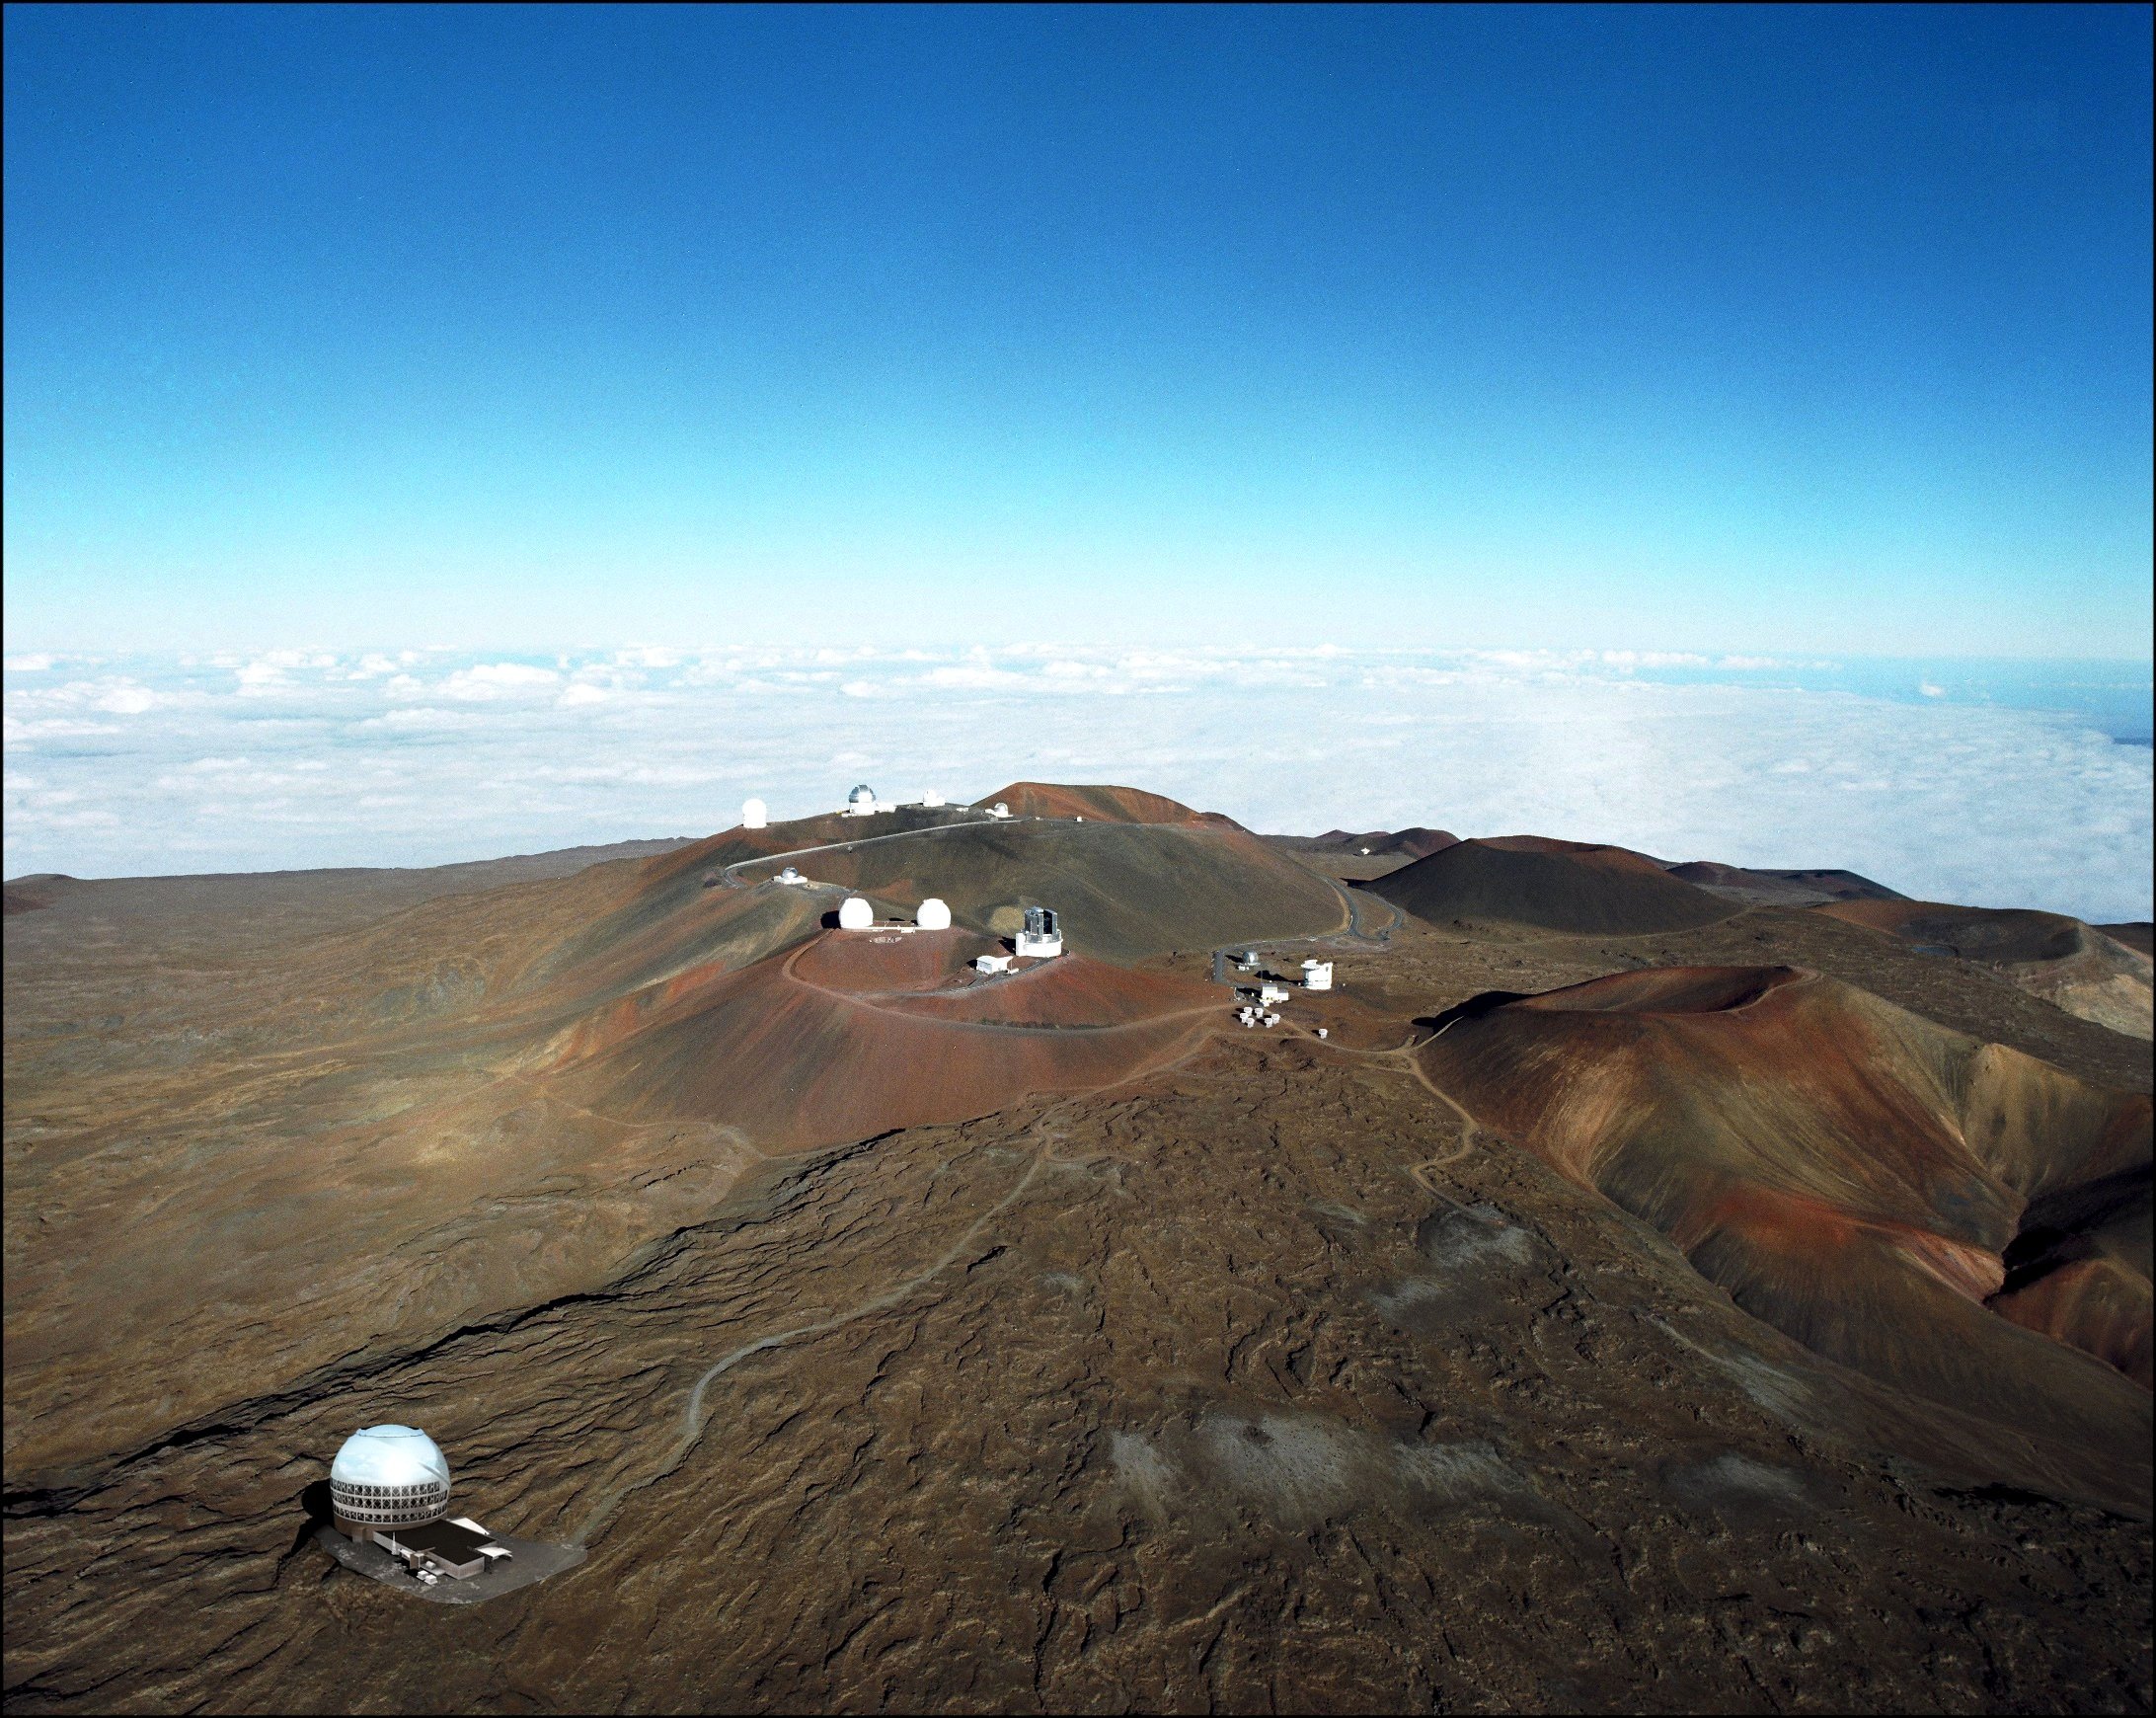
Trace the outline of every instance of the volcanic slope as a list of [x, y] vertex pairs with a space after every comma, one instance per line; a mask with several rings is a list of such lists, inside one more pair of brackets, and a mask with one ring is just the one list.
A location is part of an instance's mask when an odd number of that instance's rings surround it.
[[[1646, 970], [1457, 1014], [1418, 1053], [1424, 1071], [1477, 1118], [1661, 1231], [1744, 1308], [1831, 1360], [2030, 1446], [2050, 1483], [2083, 1496], [2147, 1504], [2149, 1393], [2115, 1370], [2148, 1352], [2150, 1099], [2088, 1085], [2025, 1054], [1955, 1034], [1853, 987], [1801, 968]], [[1985, 1306], [2001, 1289], [2026, 1224], [2052, 1271], [2078, 1257], [2101, 1258], [2103, 1288]], [[2012, 1320], [2020, 1313], [2060, 1341], [2038, 1340]]]
[[[10, 1460], [59, 1470], [214, 1406], [236, 1373], [301, 1375], [358, 1348], [417, 1343], [505, 1309], [583, 1290], [635, 1260], [763, 1158], [985, 1114], [1032, 1094], [1107, 1085], [1185, 1052], [1229, 999], [1216, 987], [1126, 971], [1127, 961], [1168, 947], [1331, 932], [1348, 922], [1341, 892], [1230, 825], [992, 820], [963, 807], [736, 830], [647, 860], [616, 861], [564, 879], [432, 900], [359, 928], [251, 952], [205, 986], [207, 948], [186, 953], [194, 981], [172, 986], [152, 962], [127, 1009], [95, 1035], [10, 1037], [10, 1138], [38, 1144], [9, 1159], [10, 1200], [36, 1214], [37, 1233], [84, 1268], [10, 1281]], [[1070, 953], [1060, 963], [981, 983], [965, 965], [1036, 900], [1062, 910]], [[851, 869], [886, 902], [943, 893], [962, 920], [953, 932], [828, 933]], [[826, 874], [806, 888], [755, 879], [789, 861]], [[36, 931], [56, 960], [49, 994], [66, 1008], [65, 944]], [[196, 1237], [213, 1231], [226, 1249], [216, 1273], [198, 1269]], [[925, 968], [879, 966], [880, 934]], [[308, 1317], [290, 1316], [292, 1283], [310, 1285]], [[10, 919], [10, 938], [62, 909]]]
[[974, 803], [976, 810], [1003, 804], [1014, 818], [1082, 819], [1141, 823], [1208, 823], [1233, 825], [1231, 820], [1217, 814], [1201, 813], [1171, 798], [1134, 788], [1110, 785], [1071, 785], [1019, 781]]
[[1186, 1054], [1225, 1011], [1222, 991], [1203, 982], [1136, 973], [1076, 954], [992, 978], [973, 974], [967, 962], [998, 945], [962, 930], [824, 931], [797, 949], [738, 970], [693, 969], [651, 992], [634, 994], [573, 1027], [545, 1061], [585, 1106], [635, 1120], [676, 1118], [737, 1131], [761, 1152], [794, 1152], [865, 1138], [897, 1128], [962, 1121], [991, 1113], [1029, 1094], [1109, 1086], [1142, 1068]]
[[[89, 938], [68, 900], [7, 919], [7, 1710], [2146, 1710], [2150, 1693], [2146, 1423], [2116, 1411], [2130, 1382], [2039, 1330], [2097, 1347], [2122, 1334], [2113, 1266], [2133, 1256], [2135, 1172], [2091, 1149], [2047, 1181], [2014, 1168], [1936, 1175], [1873, 1225], [1951, 1273], [2006, 1233], [1999, 1311], [1880, 1291], [1879, 1317], [1920, 1321], [1888, 1351], [1961, 1342], [1965, 1312], [2026, 1345], [1998, 1358], [2009, 1382], [1968, 1410], [1837, 1365], [1742, 1309], [1650, 1224], [1460, 1110], [1593, 1088], [1597, 1040], [1558, 1050], [1480, 1096], [1432, 1083], [1411, 1023], [1496, 986], [1549, 990], [1642, 965], [1829, 964], [1970, 1030], [1896, 1027], [1916, 1050], [1819, 1076], [1888, 1163], [1931, 1162], [1943, 1114], [1968, 1137], [2028, 1143], [2101, 1136], [2109, 1101], [1981, 1046], [2050, 1047], [2088, 1080], [2145, 1078], [2145, 1047], [2041, 1003], [1989, 971], [1810, 912], [1761, 907], [1693, 930], [1625, 938], [1399, 922], [1335, 940], [1340, 990], [1287, 1003], [1277, 1030], [1182, 1033], [1209, 970], [1201, 936], [1140, 964], [1079, 952], [983, 983], [964, 965], [987, 931], [831, 933], [821, 922], [847, 885], [757, 883], [777, 866], [929, 849], [989, 820], [962, 807], [845, 820], [733, 832], [660, 859], [435, 901], [334, 935], [159, 934], [150, 913]], [[413, 1603], [321, 1555], [306, 1501], [353, 1425], [422, 1424], [451, 1452], [460, 1507], [507, 1532], [585, 1546], [579, 1568], [475, 1609]], [[1609, 1103], [1805, 1111], [1812, 1028], [1794, 1014], [1756, 1051], [1675, 1042], [1604, 1084]], [[774, 1091], [842, 1117], [859, 1101], [941, 1102], [933, 1052], [893, 1053], [928, 1027], [1021, 1092], [979, 1116], [788, 1150]], [[1217, 880], [1340, 920], [1204, 822], [1123, 826], [1132, 885], [1209, 852]], [[1785, 1171], [1780, 1132], [1744, 1133], [1764, 1161], [1679, 1163], [1672, 1184], [1811, 1183], [1815, 1140], [1799, 1125]], [[1003, 856], [997, 895], [1088, 916]], [[1093, 817], [1000, 825], [1102, 840]], [[2078, 1367], [2079, 1421], [2056, 1406], [2058, 1367]], [[1795, 1094], [1751, 1093], [1756, 1066], [1781, 1066]], [[766, 1037], [774, 1011], [832, 1054]], [[1342, 1031], [1348, 1002], [1398, 1030]]]
[[[1008, 937], [1020, 929], [1024, 907], [1038, 903], [1056, 910], [1067, 948], [1103, 959], [1124, 963], [1175, 950], [1202, 950], [1234, 941], [1323, 936], [1348, 927], [1348, 907], [1343, 892], [1246, 832], [1229, 825], [1111, 822], [1020, 820], [953, 825], [908, 841], [868, 840], [788, 860], [814, 882], [862, 894], [880, 906], [908, 913], [927, 896], [945, 899], [959, 924], [987, 936]], [[774, 858], [739, 868], [742, 881], [776, 873], [783, 861]]]
[[1817, 907], [1822, 913], [1895, 937], [1924, 950], [1988, 965], [2022, 988], [2081, 1018], [2144, 1040], [2156, 1035], [2151, 957], [2124, 939], [2065, 915], [2027, 909], [1991, 909], [1896, 898], [1839, 901]]
[[1806, 906], [1840, 900], [1901, 899], [1897, 893], [1854, 872], [1838, 869], [1766, 869], [1741, 867], [1711, 861], [1693, 861], [1667, 866], [1668, 875], [1716, 894], [1751, 904]]
[[[2149, 1691], [2147, 1524], [1984, 1485], [1931, 1459], [1882, 1458], [1853, 1377], [1736, 1308], [1656, 1234], [1529, 1154], [1472, 1134], [1402, 1058], [1239, 1032], [1126, 1085], [760, 1166], [611, 1281], [408, 1346], [355, 1347], [321, 1374], [246, 1376], [218, 1412], [99, 1464], [65, 1492], [39, 1491], [11, 1466], [6, 1576], [9, 1711], [1221, 1711], [2145, 1710]], [[586, 1547], [578, 1569], [472, 1610], [421, 1603], [337, 1568], [316, 1546], [302, 1500], [353, 1425], [419, 1423], [451, 1452], [459, 1507], [504, 1531]], [[574, 1228], [582, 1207], [566, 1191], [544, 1214]]]
[[1460, 841], [1367, 885], [1370, 891], [1427, 921], [1496, 921], [1582, 935], [1633, 935], [1696, 927], [1732, 916], [1738, 905], [1673, 877], [1652, 859], [1626, 849], [1524, 836]]

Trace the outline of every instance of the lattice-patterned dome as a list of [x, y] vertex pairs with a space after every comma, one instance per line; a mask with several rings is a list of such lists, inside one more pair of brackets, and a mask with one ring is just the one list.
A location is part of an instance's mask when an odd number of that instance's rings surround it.
[[450, 1490], [450, 1474], [443, 1452], [424, 1431], [397, 1425], [384, 1425], [356, 1431], [341, 1447], [330, 1468], [333, 1512], [345, 1521], [371, 1526], [413, 1525], [441, 1518], [446, 1512]]

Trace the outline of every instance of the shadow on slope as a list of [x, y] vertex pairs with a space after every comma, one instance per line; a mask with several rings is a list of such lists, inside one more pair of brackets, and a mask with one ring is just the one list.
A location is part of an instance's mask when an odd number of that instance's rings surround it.
[[[1463, 1010], [1417, 1054], [1430, 1076], [1482, 1120], [1662, 1232], [1743, 1307], [1833, 1361], [1958, 1414], [1978, 1413], [1995, 1431], [2002, 1473], [2040, 1476], [2045, 1487], [2146, 1510], [2149, 1397], [2112, 1367], [2146, 1349], [2150, 1302], [2145, 1238], [2150, 1153], [2150, 1100], [2088, 1085], [2024, 1054], [1957, 1035], [1846, 984], [1800, 969], [1689, 968], [1622, 974], [1529, 998]], [[2034, 1285], [2101, 1253], [2101, 1288], [2066, 1278], [2045, 1296], [2016, 1288], [2007, 1271], [2019, 1242]]]
[[1631, 935], [1693, 928], [1732, 917], [1740, 907], [1669, 875], [1656, 861], [1622, 848], [1561, 842], [1536, 836], [1460, 841], [1365, 886], [1373, 893], [1426, 921], [1445, 922], [1456, 919], [1495, 920], [1582, 935]]
[[1817, 907], [1818, 912], [1896, 938], [1926, 952], [1956, 957], [1993, 968], [2019, 987], [2080, 1018], [2143, 1040], [2156, 1035], [2151, 957], [2126, 941], [2069, 916], [2028, 909], [1993, 909], [1915, 900], [1844, 900]]
[[1669, 875], [1719, 895], [1750, 904], [1808, 906], [1841, 900], [1902, 898], [1897, 893], [1854, 872], [1836, 869], [1768, 869], [1740, 867], [1712, 861], [1692, 861], [1666, 867]]

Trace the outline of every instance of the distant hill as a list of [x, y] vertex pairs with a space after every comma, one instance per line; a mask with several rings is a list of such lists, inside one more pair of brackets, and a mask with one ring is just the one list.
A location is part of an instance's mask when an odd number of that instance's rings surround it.
[[1775, 869], [1747, 868], [1708, 861], [1695, 861], [1669, 865], [1668, 874], [1731, 898], [1758, 904], [1806, 906], [1841, 899], [1903, 899], [1896, 892], [1853, 872], [1836, 869]]
[[1889, 935], [1918, 948], [1991, 967], [2025, 989], [2077, 1016], [2144, 1040], [2156, 1034], [2156, 997], [2145, 934], [2139, 946], [2108, 927], [2096, 927], [2069, 916], [2037, 910], [1970, 907], [1898, 898], [1829, 902], [1815, 911]]
[[1400, 854], [1419, 859], [1456, 844], [1460, 838], [1446, 830], [1420, 826], [1412, 826], [1397, 831], [1375, 830], [1356, 832], [1335, 829], [1307, 839], [1310, 847], [1338, 849], [1352, 854], [1374, 856]]
[[2122, 945], [2145, 955], [2156, 955], [2156, 926], [2149, 921], [2126, 921], [2102, 924], [2095, 927]]
[[1195, 823], [1232, 824], [1232, 820], [1215, 814], [1202, 814], [1170, 798], [1129, 787], [1103, 785], [1061, 785], [1021, 780], [973, 803], [977, 809], [1004, 803], [1013, 816], [1052, 819], [1082, 818], [1137, 823]]
[[1729, 917], [1737, 909], [1732, 903], [1669, 875], [1652, 859], [1626, 849], [1529, 836], [1457, 842], [1366, 886], [1374, 894], [1428, 921], [1463, 919], [1506, 922], [1577, 934], [1625, 935], [1695, 927]]

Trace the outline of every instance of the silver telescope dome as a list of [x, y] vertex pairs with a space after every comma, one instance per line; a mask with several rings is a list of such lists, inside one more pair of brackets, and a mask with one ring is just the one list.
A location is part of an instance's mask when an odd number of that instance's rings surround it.
[[446, 1513], [451, 1481], [446, 1459], [437, 1445], [424, 1431], [399, 1425], [383, 1425], [360, 1430], [346, 1440], [332, 1462], [330, 1481], [334, 1514], [344, 1521], [367, 1526], [408, 1526], [438, 1519]]

